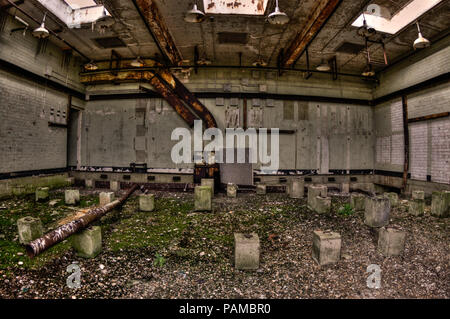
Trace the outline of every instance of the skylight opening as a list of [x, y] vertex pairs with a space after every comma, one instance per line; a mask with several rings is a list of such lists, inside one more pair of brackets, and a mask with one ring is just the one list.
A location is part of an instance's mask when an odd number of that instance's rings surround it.
[[63, 0], [74, 10], [88, 7], [97, 6], [97, 3], [93, 0]]
[[203, 0], [204, 8], [206, 14], [231, 14], [254, 15], [264, 15], [268, 4], [268, 0], [241, 0], [237, 1], [231, 0], [222, 1], [218, 0]]
[[353, 23], [352, 26], [357, 27], [362, 27], [364, 24], [364, 16], [368, 26], [380, 32], [391, 34], [396, 34], [404, 28], [415, 21], [428, 11], [443, 1], [441, 0], [414, 0], [406, 6], [390, 19], [376, 14], [378, 13], [366, 12], [360, 15]]

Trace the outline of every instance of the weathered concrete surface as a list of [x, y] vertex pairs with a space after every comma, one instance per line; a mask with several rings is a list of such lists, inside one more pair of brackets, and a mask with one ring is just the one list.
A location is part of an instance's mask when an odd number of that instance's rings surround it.
[[425, 192], [421, 190], [414, 190], [416, 191], [412, 191], [412, 199], [416, 199], [423, 200], [425, 199]]
[[65, 190], [65, 203], [69, 205], [76, 205], [80, 200], [80, 193], [78, 189], [67, 189], [69, 190]]
[[261, 195], [265, 195], [266, 193], [267, 188], [265, 184], [259, 183], [257, 184], [256, 185], [256, 194]]
[[439, 217], [449, 217], [450, 215], [450, 191], [444, 191], [442, 192], [433, 192], [432, 196], [431, 213], [433, 215]]
[[70, 186], [67, 180], [67, 173], [55, 175], [47, 176], [37, 176], [21, 177], [10, 179], [0, 180], [0, 198], [7, 198], [13, 195], [17, 196], [25, 194], [33, 194], [38, 187], [48, 187], [52, 189], [61, 187]]
[[328, 231], [313, 231], [313, 241], [312, 258], [320, 265], [325, 265], [337, 262], [339, 261], [341, 252], [341, 238], [340, 234], [334, 232]]
[[49, 195], [49, 187], [40, 187], [36, 189], [35, 194], [35, 200], [38, 201], [44, 201], [48, 199]]
[[314, 202], [315, 207], [314, 205], [313, 210], [320, 214], [325, 214], [330, 212], [331, 206], [331, 198], [329, 197], [325, 197], [317, 196]]
[[43, 234], [43, 229], [42, 224], [39, 218], [36, 218], [29, 216], [22, 218], [17, 220], [17, 224], [19, 237], [19, 242], [22, 244], [27, 244], [32, 241], [42, 236]]
[[255, 270], [259, 268], [260, 250], [260, 243], [258, 235], [255, 233], [248, 234], [234, 233], [234, 256], [235, 268], [241, 270]]
[[212, 209], [212, 190], [210, 186], [196, 186], [195, 189], [194, 193], [195, 209], [197, 211], [211, 211]]
[[391, 208], [389, 199], [383, 196], [378, 196], [374, 197], [367, 197], [365, 201], [365, 224], [371, 227], [381, 227], [385, 226], [389, 223], [390, 213]]
[[91, 179], [86, 179], [85, 182], [85, 187], [88, 188], [94, 188], [95, 184], [95, 181]]
[[154, 210], [154, 195], [152, 194], [141, 194], [139, 197], [139, 208], [141, 211], [145, 211], [149, 212]]
[[72, 235], [72, 246], [76, 251], [78, 256], [86, 258], [93, 258], [97, 256], [101, 252], [102, 248], [102, 241], [101, 226], [95, 226], [88, 228], [79, 233]]
[[295, 179], [291, 179], [288, 185], [287, 189], [288, 195], [289, 193], [290, 198], [299, 199], [304, 197], [304, 179], [302, 178], [293, 178]]
[[350, 198], [350, 204], [352, 208], [356, 211], [361, 211], [365, 210], [365, 202], [366, 196], [362, 194], [358, 193], [351, 193]]
[[228, 183], [227, 186], [227, 196], [231, 198], [235, 198], [237, 197], [237, 193], [238, 187], [237, 185], [232, 183]]
[[409, 214], [416, 216], [420, 216], [424, 215], [425, 205], [425, 201], [422, 199], [414, 199], [410, 201], [409, 200], [409, 205], [408, 210]]
[[404, 250], [406, 237], [406, 232], [390, 227], [382, 227], [379, 232], [378, 245], [378, 250], [385, 256], [397, 256], [402, 254]]
[[385, 193], [384, 196], [389, 199], [391, 205], [391, 209], [393, 207], [396, 207], [398, 204], [398, 194], [393, 192], [388, 192], [390, 193]]
[[114, 192], [101, 192], [99, 195], [99, 205], [102, 206], [103, 206], [110, 203], [115, 200], [115, 197]]
[[323, 185], [311, 185], [309, 186], [308, 187], [308, 204], [313, 210], [315, 206], [316, 207], [315, 201], [317, 196], [326, 197], [327, 197], [327, 186]]
[[341, 186], [341, 192], [345, 194], [351, 193], [350, 192], [350, 184], [348, 183], [342, 183]]
[[119, 191], [120, 189], [120, 181], [110, 181], [110, 189], [115, 192]]
[[214, 190], [215, 192], [214, 185], [214, 179], [204, 178], [202, 178], [201, 181], [201, 186], [209, 186], [211, 187], [211, 191], [212, 193], [211, 195], [213, 198], [214, 194]]

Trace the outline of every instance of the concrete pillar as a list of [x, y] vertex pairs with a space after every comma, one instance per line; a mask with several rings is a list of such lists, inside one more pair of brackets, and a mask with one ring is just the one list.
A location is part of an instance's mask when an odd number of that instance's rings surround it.
[[397, 206], [398, 204], [398, 194], [393, 192], [388, 192], [390, 193], [385, 193], [384, 196], [385, 196], [390, 200], [391, 208]]
[[342, 183], [341, 188], [341, 193], [348, 194], [350, 193], [350, 184], [348, 183]]
[[416, 199], [423, 200], [425, 199], [425, 192], [420, 190], [417, 190], [412, 192], [412, 199]]
[[69, 190], [65, 190], [65, 204], [72, 205], [76, 205], [80, 200], [80, 194], [78, 189], [67, 189]]
[[75, 184], [75, 178], [73, 177], [68, 177], [66, 180], [68, 186], [71, 186]]
[[424, 215], [425, 205], [425, 200], [423, 199], [414, 199], [410, 201], [409, 202], [409, 206], [408, 210], [409, 214], [416, 216], [420, 216]]
[[329, 197], [325, 197], [317, 196], [315, 200], [315, 207], [312, 208], [318, 213], [321, 214], [325, 214], [330, 212], [331, 206], [331, 198]]
[[102, 206], [103, 206], [110, 203], [114, 201], [115, 197], [113, 192], [101, 192], [99, 195], [99, 205]]
[[212, 191], [210, 186], [196, 186], [195, 189], [194, 197], [195, 203], [195, 210], [198, 211], [211, 211], [212, 209]]
[[241, 270], [255, 270], [259, 268], [260, 250], [260, 243], [258, 235], [255, 233], [248, 234], [234, 233], [234, 254], [235, 268]]
[[443, 191], [441, 192], [433, 192], [432, 196], [431, 213], [433, 215], [439, 217], [446, 217], [450, 216], [450, 191]]
[[228, 183], [227, 186], [227, 196], [232, 198], [236, 198], [237, 197], [237, 193], [238, 187], [237, 185], [232, 183]]
[[374, 197], [367, 197], [365, 201], [365, 224], [371, 227], [381, 227], [386, 226], [389, 222], [390, 212], [391, 208], [389, 199], [383, 196], [378, 196]]
[[42, 224], [39, 218], [36, 218], [29, 216], [22, 218], [17, 220], [17, 224], [19, 237], [19, 242], [22, 244], [27, 244], [43, 235], [43, 229]]
[[324, 265], [332, 263], [338, 262], [340, 258], [341, 248], [341, 237], [339, 233], [328, 231], [313, 231], [313, 243], [312, 258], [320, 265]]
[[406, 236], [405, 232], [392, 228], [386, 228], [384, 227], [380, 229], [379, 234], [378, 245], [378, 249], [383, 255], [387, 257], [392, 256], [397, 256], [402, 254], [404, 250]]
[[92, 179], [86, 179], [85, 182], [85, 187], [88, 188], [94, 188], [95, 184], [94, 180]]
[[256, 183], [256, 194], [261, 195], [265, 195], [266, 193], [267, 188], [265, 184], [258, 183], [257, 185]]
[[49, 188], [47, 187], [38, 187], [35, 192], [35, 200], [38, 201], [44, 201], [48, 199], [49, 195]]
[[202, 178], [201, 181], [201, 186], [210, 186], [211, 188], [212, 195], [210, 196], [214, 197], [214, 179], [206, 178]]
[[139, 196], [139, 208], [141, 211], [145, 211], [149, 212], [154, 210], [154, 195], [152, 194], [142, 194], [140, 195]]
[[120, 181], [110, 181], [110, 190], [113, 190], [111, 191], [116, 192], [120, 190]]
[[309, 185], [308, 188], [308, 204], [313, 210], [316, 205], [315, 202], [317, 196], [323, 197], [327, 197], [327, 187], [324, 185]]
[[361, 211], [365, 210], [365, 200], [366, 196], [362, 194], [358, 193], [352, 193], [350, 196], [350, 204], [352, 208], [356, 211]]
[[299, 199], [304, 197], [304, 179], [302, 178], [295, 178], [291, 180], [288, 186], [288, 193], [291, 199], [292, 198]]
[[72, 235], [72, 246], [78, 254], [76, 255], [86, 258], [93, 258], [97, 256], [101, 252], [102, 248], [102, 243], [101, 226], [94, 226], [84, 230], [79, 233]]

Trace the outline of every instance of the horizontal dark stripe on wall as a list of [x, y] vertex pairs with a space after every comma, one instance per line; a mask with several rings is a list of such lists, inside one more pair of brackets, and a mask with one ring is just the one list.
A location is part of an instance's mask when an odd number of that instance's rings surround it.
[[[403, 172], [388, 171], [382, 170], [375, 170], [375, 174], [378, 175], [386, 176], [397, 177], [402, 178], [403, 176]], [[411, 176], [411, 174], [408, 174], [408, 178], [412, 177]]]
[[44, 175], [49, 175], [53, 174], [64, 173], [68, 171], [68, 169], [66, 168], [56, 168], [52, 169], [48, 169], [34, 170], [24, 171], [12, 172], [4, 173], [0, 173], [0, 180], [10, 179], [17, 178], [33, 176]]

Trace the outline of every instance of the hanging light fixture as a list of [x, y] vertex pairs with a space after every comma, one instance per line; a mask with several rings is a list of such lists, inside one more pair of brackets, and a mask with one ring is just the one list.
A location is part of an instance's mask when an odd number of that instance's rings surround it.
[[316, 68], [317, 71], [326, 72], [332, 71], [331, 70], [331, 68], [329, 64], [330, 63], [324, 62], [324, 59], [322, 59], [321, 62]]
[[37, 38], [42, 39], [49, 37], [49, 32], [45, 27], [45, 23], [46, 13], [44, 13], [44, 16], [41, 25], [32, 32], [32, 35]]
[[193, 9], [189, 10], [186, 15], [184, 19], [186, 22], [193, 23], [199, 23], [205, 20], [205, 14], [201, 11], [198, 8], [196, 2], [193, 6]]
[[276, 6], [274, 12], [268, 15], [268, 21], [272, 24], [278, 25], [282, 25], [287, 23], [289, 22], [289, 18], [286, 13], [280, 11], [278, 4], [278, 0], [276, 0]]
[[420, 49], [428, 47], [431, 45], [430, 41], [422, 36], [419, 23], [417, 20], [416, 25], [417, 23], [418, 33], [418, 38], [415, 40], [413, 45], [414, 49]]
[[98, 65], [92, 60], [90, 62], [84, 65], [84, 69], [88, 71], [94, 71], [98, 69]]
[[367, 77], [374, 77], [376, 74], [374, 70], [373, 69], [372, 64], [367, 64], [363, 72], [362, 71], [362, 76]]
[[130, 65], [134, 67], [143, 67], [145, 63], [144, 62], [140, 57], [139, 55], [138, 57], [131, 62]]

